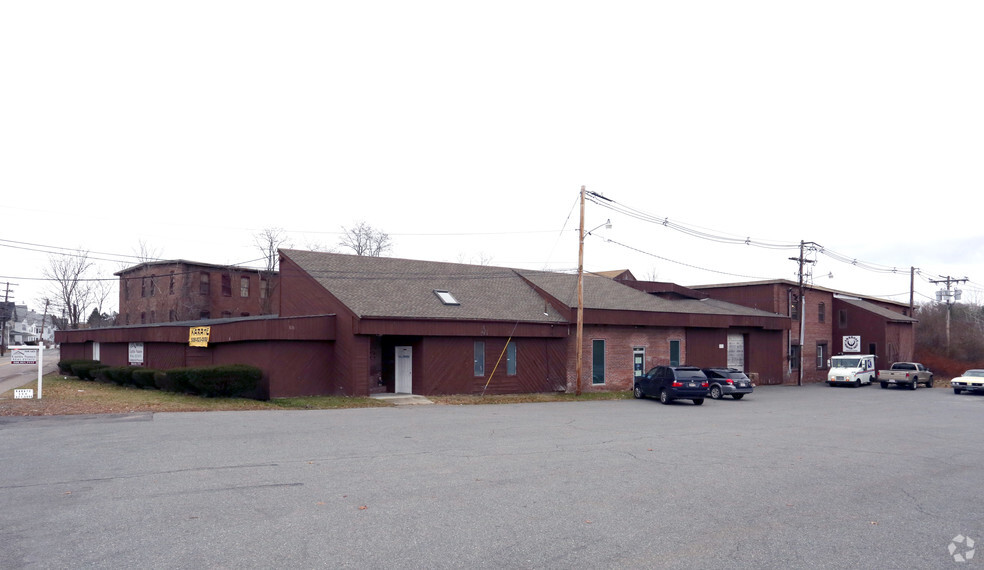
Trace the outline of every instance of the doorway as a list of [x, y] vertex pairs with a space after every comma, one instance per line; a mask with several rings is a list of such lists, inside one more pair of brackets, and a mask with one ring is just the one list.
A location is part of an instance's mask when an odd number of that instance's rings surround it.
[[727, 366], [741, 371], [745, 371], [745, 343], [743, 334], [728, 334], [727, 355]]
[[412, 346], [395, 346], [395, 364], [394, 368], [395, 384], [394, 393], [412, 394]]

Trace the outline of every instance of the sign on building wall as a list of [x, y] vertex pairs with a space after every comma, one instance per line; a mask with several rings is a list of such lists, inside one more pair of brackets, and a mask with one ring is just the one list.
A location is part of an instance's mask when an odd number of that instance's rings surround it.
[[144, 358], [144, 342], [130, 342], [128, 346], [128, 361], [130, 365], [135, 366], [143, 365], [145, 361]]
[[861, 337], [858, 335], [851, 336], [843, 336], [843, 352], [848, 353], [855, 353], [860, 352], [861, 342]]
[[189, 346], [196, 347], [207, 347], [210, 334], [210, 326], [202, 326], [200, 327], [190, 327]]

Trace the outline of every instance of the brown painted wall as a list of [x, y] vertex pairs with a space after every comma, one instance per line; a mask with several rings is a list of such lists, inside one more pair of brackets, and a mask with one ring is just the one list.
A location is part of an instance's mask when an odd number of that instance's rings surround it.
[[779, 331], [766, 331], [754, 329], [688, 329], [687, 335], [688, 358], [685, 363], [701, 367], [720, 367], [727, 366], [727, 343], [729, 334], [744, 334], [745, 350], [745, 372], [757, 374], [759, 384], [782, 384], [785, 380], [784, 370], [785, 360], [774, 357], [783, 353], [785, 334]]

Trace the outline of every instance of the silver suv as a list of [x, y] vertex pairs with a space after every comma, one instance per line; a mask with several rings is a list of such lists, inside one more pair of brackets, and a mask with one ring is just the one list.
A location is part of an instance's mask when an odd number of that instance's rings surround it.
[[720, 399], [724, 396], [729, 395], [738, 400], [742, 399], [746, 394], [752, 394], [754, 385], [751, 380], [742, 371], [732, 368], [704, 368], [703, 371], [708, 378], [709, 386], [709, 394], [712, 399]]

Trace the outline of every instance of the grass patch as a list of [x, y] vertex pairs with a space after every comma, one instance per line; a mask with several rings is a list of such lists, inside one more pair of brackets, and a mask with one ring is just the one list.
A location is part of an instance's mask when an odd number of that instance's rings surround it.
[[[393, 407], [393, 403], [373, 398], [330, 396], [283, 398], [263, 401], [241, 398], [209, 398], [93, 381], [86, 381], [53, 373], [43, 377], [43, 399], [13, 399], [13, 390], [0, 394], [0, 416], [26, 416], [88, 414], [115, 414], [138, 413], [260, 410], [280, 410], [291, 409], [302, 410], [380, 407]], [[568, 393], [546, 393], [495, 395], [465, 395], [427, 396], [434, 404], [455, 405], [510, 404], [525, 403], [631, 399], [631, 391], [614, 392], [585, 392], [580, 396]], [[22, 387], [33, 389], [37, 395], [37, 381]]]
[[327, 409], [377, 407], [387, 407], [393, 404], [369, 398], [320, 397], [275, 399], [268, 402], [242, 398], [210, 398], [83, 380], [54, 373], [44, 377], [42, 399], [37, 401], [37, 380], [22, 387], [34, 389], [35, 399], [14, 399], [12, 390], [0, 395], [0, 416], [23, 415], [112, 414], [122, 413], [223, 411], [301, 409]]

